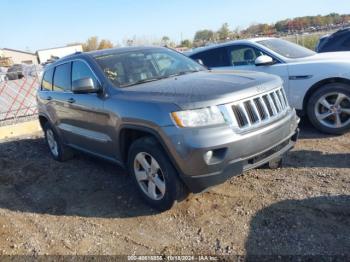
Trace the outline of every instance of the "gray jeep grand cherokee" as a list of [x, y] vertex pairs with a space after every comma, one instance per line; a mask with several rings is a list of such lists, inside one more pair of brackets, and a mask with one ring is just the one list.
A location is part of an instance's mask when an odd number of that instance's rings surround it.
[[197, 193], [211, 186], [219, 184], [233, 176], [240, 174], [244, 171], [276, 160], [293, 147], [298, 135], [297, 127], [298, 119], [294, 110], [289, 107], [282, 85], [282, 81], [278, 77], [256, 72], [210, 71], [183, 55], [165, 48], [124, 48], [75, 54], [61, 59], [50, 65], [45, 70], [41, 86], [37, 96], [40, 123], [44, 131], [47, 143], [54, 159], [62, 161], [72, 156], [73, 148], [115, 162], [128, 169], [139, 191], [148, 204], [160, 210], [170, 209], [175, 201], [183, 199], [190, 191]]

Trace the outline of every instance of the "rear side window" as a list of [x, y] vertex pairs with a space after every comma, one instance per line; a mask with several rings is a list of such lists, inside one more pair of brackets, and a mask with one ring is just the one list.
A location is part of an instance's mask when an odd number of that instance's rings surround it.
[[70, 91], [71, 89], [71, 63], [68, 63], [57, 66], [55, 69], [53, 84], [53, 90], [56, 91]]
[[46, 70], [44, 74], [42, 82], [42, 86], [41, 89], [45, 91], [51, 91], [52, 89], [52, 84], [54, 68], [49, 68], [51, 69]]
[[94, 82], [97, 87], [97, 80], [95, 76], [87, 64], [81, 61], [74, 61], [72, 65], [72, 81], [73, 83], [76, 79], [77, 80], [84, 78], [89, 78], [93, 79]]
[[201, 52], [190, 57], [195, 60], [201, 59], [204, 64], [205, 65], [209, 67], [221, 67], [230, 66], [227, 50], [224, 46], [221, 48], [212, 49], [210, 50]]

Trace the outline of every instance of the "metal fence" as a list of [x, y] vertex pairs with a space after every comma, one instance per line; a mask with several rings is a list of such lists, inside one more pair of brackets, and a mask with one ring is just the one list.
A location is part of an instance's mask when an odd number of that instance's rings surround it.
[[0, 73], [0, 125], [4, 125], [10, 122], [19, 122], [24, 120], [27, 118], [36, 117], [37, 113], [36, 100], [36, 94], [38, 87], [40, 83], [41, 76], [41, 72], [36, 71], [32, 71], [24, 76], [19, 71], [17, 77], [12, 77], [17, 72], [11, 72], [12, 76], [8, 73]]

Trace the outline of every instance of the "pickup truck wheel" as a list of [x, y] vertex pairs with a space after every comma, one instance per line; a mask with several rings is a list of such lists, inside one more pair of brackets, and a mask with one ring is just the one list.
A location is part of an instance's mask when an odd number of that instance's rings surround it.
[[325, 85], [314, 93], [311, 97], [308, 103], [307, 108], [307, 113], [310, 121], [314, 127], [323, 132], [331, 134], [342, 134], [350, 129], [350, 86], [342, 83], [333, 83]]
[[47, 144], [48, 145], [51, 156], [56, 160], [62, 162], [67, 160], [73, 157], [73, 151], [62, 143], [59, 137], [48, 121], [44, 126], [45, 139]]
[[186, 187], [179, 178], [177, 173], [167, 157], [163, 149], [156, 140], [150, 137], [145, 137], [137, 140], [132, 144], [129, 151], [128, 164], [129, 171], [132, 175], [137, 188], [140, 194], [147, 204], [160, 211], [164, 211], [170, 209], [176, 201], [184, 199], [188, 194]]

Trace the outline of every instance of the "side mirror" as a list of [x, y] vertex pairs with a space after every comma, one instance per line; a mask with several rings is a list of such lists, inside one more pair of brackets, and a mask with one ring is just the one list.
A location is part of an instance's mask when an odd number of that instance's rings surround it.
[[205, 68], [209, 70], [211, 70], [211, 68], [205, 65], [201, 59], [196, 59], [195, 61], [199, 64], [203, 66]]
[[205, 66], [202, 60], [200, 59], [196, 59], [196, 62], [203, 66]]
[[99, 91], [99, 87], [95, 85], [95, 84], [92, 78], [88, 77], [87, 78], [83, 78], [73, 81], [72, 85], [72, 89], [73, 93], [83, 94], [84, 93], [96, 93]]
[[257, 57], [255, 61], [255, 65], [258, 66], [265, 66], [274, 64], [274, 63], [273, 59], [269, 56], [265, 55], [260, 55], [262, 56]]

